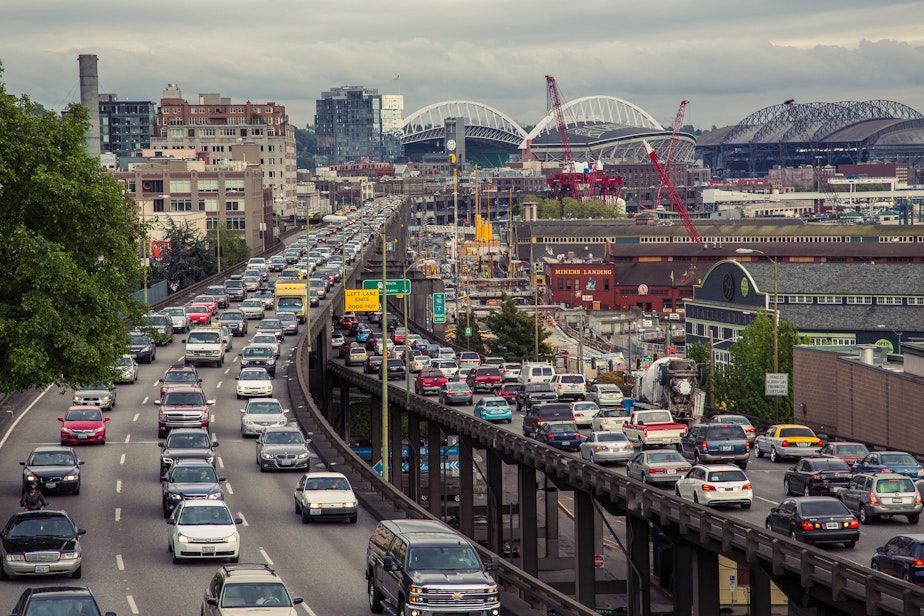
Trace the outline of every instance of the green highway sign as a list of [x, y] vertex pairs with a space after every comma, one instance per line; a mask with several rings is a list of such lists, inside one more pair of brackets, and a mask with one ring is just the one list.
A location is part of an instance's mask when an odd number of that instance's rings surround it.
[[[411, 290], [410, 280], [406, 279], [390, 279], [386, 281], [386, 294], [390, 296], [399, 295], [405, 295], [410, 294]], [[362, 280], [362, 289], [378, 289], [380, 296], [382, 289], [382, 280]]]
[[435, 324], [441, 324], [446, 322], [446, 316], [445, 293], [433, 293], [433, 320]]

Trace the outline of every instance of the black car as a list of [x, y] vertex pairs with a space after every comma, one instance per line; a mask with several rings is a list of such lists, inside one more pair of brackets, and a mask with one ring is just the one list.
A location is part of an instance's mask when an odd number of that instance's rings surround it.
[[383, 361], [383, 357], [380, 355], [370, 355], [364, 364], [364, 373], [371, 374], [380, 374], [381, 368]]
[[224, 499], [224, 494], [220, 482], [226, 481], [224, 477], [219, 477], [211, 464], [205, 460], [183, 459], [174, 462], [162, 477], [162, 498], [163, 516], [167, 519], [181, 500], [190, 499]]
[[[102, 612], [91, 590], [87, 587], [69, 586], [50, 586], [48, 587], [30, 587], [23, 591], [12, 611], [11, 616], [44, 616], [61, 613], [68, 614], [79, 614], [85, 616], [99, 616]], [[107, 611], [104, 616], [116, 616], [115, 612]]]
[[230, 301], [226, 290], [223, 285], [213, 285], [207, 287], [204, 292], [204, 294], [213, 296], [217, 301], [219, 309], [223, 309], [228, 308]]
[[529, 411], [533, 406], [557, 401], [557, 395], [550, 383], [528, 383], [521, 389], [517, 393], [515, 398], [517, 411]]
[[852, 476], [851, 468], [843, 459], [832, 456], [813, 456], [802, 459], [785, 473], [783, 483], [783, 488], [786, 495], [802, 495], [806, 496], [827, 495], [834, 495], [839, 489], [847, 486]]
[[156, 345], [151, 337], [141, 332], [131, 332], [129, 335], [129, 353], [135, 358], [138, 363], [152, 363], [156, 358]]
[[855, 546], [860, 534], [858, 520], [839, 500], [827, 496], [792, 497], [783, 501], [779, 506], [771, 508], [764, 524], [767, 530], [786, 535], [794, 540], [812, 544], [833, 543], [843, 543], [848, 549]]
[[144, 323], [140, 329], [152, 338], [158, 346], [164, 346], [173, 340], [173, 329], [172, 318], [168, 315], [160, 312], [147, 314], [143, 317]]
[[919, 586], [924, 586], [924, 534], [909, 534], [893, 537], [884, 546], [876, 547], [876, 552], [871, 559], [870, 568], [915, 584]]
[[575, 422], [559, 422], [545, 423], [538, 425], [533, 436], [536, 440], [549, 446], [567, 451], [578, 452], [583, 439]]
[[162, 476], [174, 462], [180, 459], [191, 459], [204, 460], [215, 466], [217, 457], [215, 448], [219, 446], [218, 442], [212, 440], [208, 431], [201, 428], [176, 428], [170, 432], [165, 441], [158, 443], [161, 450], [160, 472], [158, 476]]
[[276, 357], [271, 347], [264, 345], [247, 345], [239, 355], [241, 356], [240, 368], [251, 367], [263, 367], [271, 377], [275, 377], [276, 369]]
[[232, 276], [232, 278], [224, 282], [224, 287], [228, 295], [230, 301], [243, 301], [247, 295], [243, 281], [239, 276]]
[[20, 511], [10, 518], [0, 534], [0, 579], [6, 580], [13, 577], [32, 576], [69, 575], [73, 578], [80, 578], [82, 574], [82, 552], [79, 539], [87, 531], [78, 529], [65, 511]]
[[387, 380], [397, 380], [404, 379], [406, 376], [405, 366], [404, 361], [398, 358], [389, 358], [387, 366]]
[[233, 310], [227, 310], [219, 314], [218, 320], [219, 324], [228, 327], [232, 335], [237, 337], [244, 336], [248, 331], [248, 326], [247, 319], [242, 311], [235, 309]]
[[27, 460], [19, 463], [24, 466], [22, 482], [22, 488], [24, 492], [30, 483], [36, 482], [40, 490], [44, 492], [50, 491], [69, 492], [75, 495], [80, 494], [80, 467], [85, 462], [79, 459], [72, 447], [56, 446], [39, 446], [32, 450]]

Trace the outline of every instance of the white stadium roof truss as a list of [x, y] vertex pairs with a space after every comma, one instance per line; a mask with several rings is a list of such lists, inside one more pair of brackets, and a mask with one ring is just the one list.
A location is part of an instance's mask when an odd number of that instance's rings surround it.
[[461, 117], [465, 119], [465, 134], [467, 138], [484, 139], [517, 145], [525, 138], [526, 133], [516, 122], [500, 111], [481, 103], [470, 101], [445, 101], [422, 108], [404, 120], [402, 143], [406, 144], [445, 138], [445, 119], [451, 117]]

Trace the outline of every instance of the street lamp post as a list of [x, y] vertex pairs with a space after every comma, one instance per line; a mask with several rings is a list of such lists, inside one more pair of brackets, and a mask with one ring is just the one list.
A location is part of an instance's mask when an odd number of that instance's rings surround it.
[[[779, 358], [778, 349], [779, 327], [778, 296], [778, 260], [760, 249], [738, 248], [735, 253], [742, 254], [760, 254], [772, 262], [773, 266], [773, 305], [774, 309], [773, 326], [773, 365], [775, 374], [779, 374]], [[774, 421], [779, 423], [779, 396], [774, 396]]]

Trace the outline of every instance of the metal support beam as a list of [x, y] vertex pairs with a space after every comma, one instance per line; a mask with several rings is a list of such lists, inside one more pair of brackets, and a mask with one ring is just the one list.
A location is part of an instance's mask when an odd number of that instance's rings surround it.
[[486, 452], [486, 472], [488, 549], [496, 553], [501, 553], [501, 549], [503, 530], [503, 460], [494, 449], [488, 448]]
[[466, 537], [474, 538], [474, 464], [472, 440], [467, 437], [460, 437], [458, 445], [459, 449], [460, 489], [460, 530]]
[[432, 515], [439, 517], [441, 516], [442, 502], [442, 478], [440, 465], [441, 432], [439, 424], [428, 420], [427, 425], [428, 463], [429, 467], [428, 472], [428, 509]]
[[718, 554], [701, 547], [693, 548], [695, 574], [700, 583], [696, 585], [696, 602], [698, 614], [718, 614], [720, 609], [719, 584], [719, 575]]
[[403, 453], [404, 438], [403, 438], [401, 417], [402, 415], [402, 409], [396, 405], [388, 403], [389, 425], [389, 441], [390, 453], [389, 470], [390, 468], [389, 479], [392, 484], [400, 489], [403, 489], [402, 485], [404, 480], [404, 475], [402, 471]]
[[637, 616], [651, 616], [650, 549], [650, 530], [649, 523], [645, 518], [629, 513], [626, 519], [628, 540], [627, 544], [628, 552], [627, 556], [629, 569], [627, 584], [627, 601], [628, 613]]
[[596, 542], [595, 537], [596, 524], [592, 523], [597, 517], [592, 497], [589, 493], [582, 490], [574, 490], [575, 520], [580, 520], [584, 523], [575, 524], [575, 591], [576, 599], [581, 603], [592, 608], [596, 606], [595, 587], [595, 568], [594, 563]]
[[533, 577], [538, 577], [538, 545], [537, 484], [536, 471], [525, 465], [517, 465], [518, 477], [519, 521], [520, 536], [521, 568]]
[[419, 414], [409, 410], [407, 414], [408, 420], [408, 444], [409, 458], [408, 493], [410, 497], [414, 502], [419, 503], [421, 493], [420, 474], [421, 454], [420, 456], [421, 433], [420, 423], [421, 419]]

